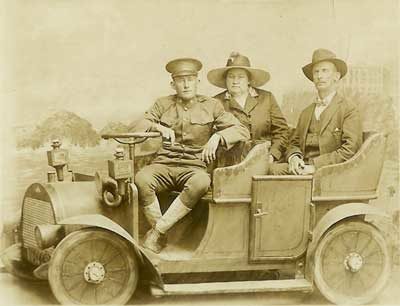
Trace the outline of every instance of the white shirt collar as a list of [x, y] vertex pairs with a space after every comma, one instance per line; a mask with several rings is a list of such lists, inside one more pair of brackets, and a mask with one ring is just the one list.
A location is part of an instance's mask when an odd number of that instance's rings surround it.
[[235, 99], [242, 108], [244, 109], [246, 102], [247, 98], [249, 95], [249, 93], [246, 94], [239, 97], [236, 97]]
[[316, 101], [316, 106], [314, 112], [315, 117], [318, 121], [319, 120], [322, 113], [328, 106], [329, 105], [336, 94], [336, 91], [333, 92], [323, 99], [321, 99], [317, 94]]
[[[324, 107], [328, 106], [336, 94], [338, 92], [334, 91], [333, 92], [329, 94], [329, 95], [322, 99], [320, 98], [318, 94], [317, 95], [316, 99], [317, 101], [318, 106], [326, 106]], [[321, 103], [323, 104], [320, 104]]]

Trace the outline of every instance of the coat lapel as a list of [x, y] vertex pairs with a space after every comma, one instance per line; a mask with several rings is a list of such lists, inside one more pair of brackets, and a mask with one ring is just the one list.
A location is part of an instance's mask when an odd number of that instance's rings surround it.
[[232, 98], [228, 100], [224, 100], [228, 103], [229, 107], [229, 109], [232, 109], [233, 108], [238, 110], [242, 112], [244, 111], [242, 107], [239, 104], [234, 98]]
[[321, 123], [320, 135], [323, 132], [331, 120], [333, 116], [337, 111], [339, 107], [339, 103], [343, 102], [342, 101], [342, 97], [337, 93], [334, 97], [333, 99], [326, 109], [322, 112], [320, 117]]
[[252, 97], [249, 95], [246, 100], [245, 107], [244, 106], [244, 111], [249, 114], [254, 108], [258, 103], [259, 99], [258, 101], [257, 97]]
[[304, 118], [303, 125], [301, 129], [302, 132], [300, 141], [301, 147], [302, 152], [305, 152], [305, 146], [307, 133], [311, 122], [312, 117], [314, 114], [315, 107], [315, 103], [311, 104], [306, 110], [304, 114]]

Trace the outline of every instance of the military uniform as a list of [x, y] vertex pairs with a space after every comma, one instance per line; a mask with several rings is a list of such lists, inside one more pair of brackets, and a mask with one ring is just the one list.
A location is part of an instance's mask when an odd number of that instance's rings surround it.
[[[152, 164], [145, 167], [137, 173], [135, 180], [144, 214], [152, 227], [145, 235], [143, 246], [158, 254], [166, 244], [165, 234], [173, 225], [190, 212], [192, 208], [206, 192], [210, 185], [210, 177], [206, 170], [206, 165], [202, 158], [213, 161], [216, 148], [220, 145], [230, 148], [239, 141], [245, 141], [249, 139], [249, 132], [232, 114], [225, 112], [223, 107], [218, 100], [196, 94], [197, 88], [197, 73], [202, 67], [201, 61], [190, 58], [181, 58], [169, 62], [166, 66], [166, 70], [171, 73], [173, 80], [172, 85], [177, 94], [158, 99], [146, 114], [144, 119], [145, 131], [159, 131], [171, 142], [164, 142]], [[174, 190], [181, 191], [180, 195], [176, 198], [164, 214], [162, 215], [156, 193], [165, 190]]]
[[176, 144], [164, 143], [154, 162], [156, 163], [195, 166], [205, 168], [206, 164], [200, 160], [201, 152], [212, 134], [216, 132], [222, 137], [223, 143], [227, 149], [231, 148], [237, 142], [249, 139], [249, 134], [241, 124], [229, 113], [224, 111], [224, 108], [218, 100], [204, 96], [198, 95], [192, 101], [185, 103], [175, 95], [159, 98], [151, 109], [147, 111], [144, 118], [148, 123], [147, 130], [154, 131], [153, 124], [158, 123], [174, 130]]
[[218, 133], [225, 148], [229, 150], [236, 142], [248, 140], [249, 136], [248, 130], [231, 114], [225, 111], [220, 102], [215, 99], [199, 95], [190, 102], [185, 103], [175, 95], [159, 98], [145, 115], [145, 126], [148, 131], [155, 131], [154, 124], [160, 124], [175, 130], [175, 144], [164, 142], [152, 164], [143, 168], [137, 175], [135, 181], [138, 186], [141, 203], [146, 206], [153, 202], [157, 192], [172, 189], [182, 190], [180, 197], [183, 203], [188, 207], [192, 207], [207, 190], [210, 184], [210, 178], [206, 170], [206, 164], [201, 159], [201, 152], [213, 133]]

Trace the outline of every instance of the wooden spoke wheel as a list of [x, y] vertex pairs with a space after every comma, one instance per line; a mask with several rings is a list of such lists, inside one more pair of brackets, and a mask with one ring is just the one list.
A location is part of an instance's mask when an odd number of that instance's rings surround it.
[[327, 232], [318, 244], [315, 255], [315, 263], [314, 272], [316, 284], [322, 294], [330, 301], [337, 304], [364, 304], [373, 300], [380, 292], [384, 287], [389, 277], [390, 271], [390, 259], [387, 244], [379, 230], [369, 223], [353, 222], [339, 224]]
[[74, 232], [67, 236], [56, 248], [50, 261], [49, 274], [49, 280], [52, 291], [58, 301], [62, 304], [124, 304], [130, 299], [136, 288], [138, 280], [138, 264], [133, 250], [129, 243], [116, 234], [104, 230], [91, 228], [93, 229], [85, 229]]

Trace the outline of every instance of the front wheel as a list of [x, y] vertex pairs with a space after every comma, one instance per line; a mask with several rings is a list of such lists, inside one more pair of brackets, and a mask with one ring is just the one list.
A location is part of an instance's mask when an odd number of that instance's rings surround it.
[[337, 304], [364, 304], [373, 300], [381, 291], [384, 287], [390, 275], [390, 258], [387, 244], [381, 232], [371, 224], [363, 222], [349, 222], [337, 225], [326, 233], [322, 238], [317, 247], [315, 254], [315, 261], [314, 274], [316, 284], [322, 294], [330, 301]]
[[139, 274], [138, 265], [134, 252], [129, 243], [117, 234], [104, 230], [91, 228], [77, 231], [70, 234], [57, 246], [50, 261], [49, 274], [49, 282], [54, 295], [61, 304], [124, 304], [130, 299], [136, 288]]

